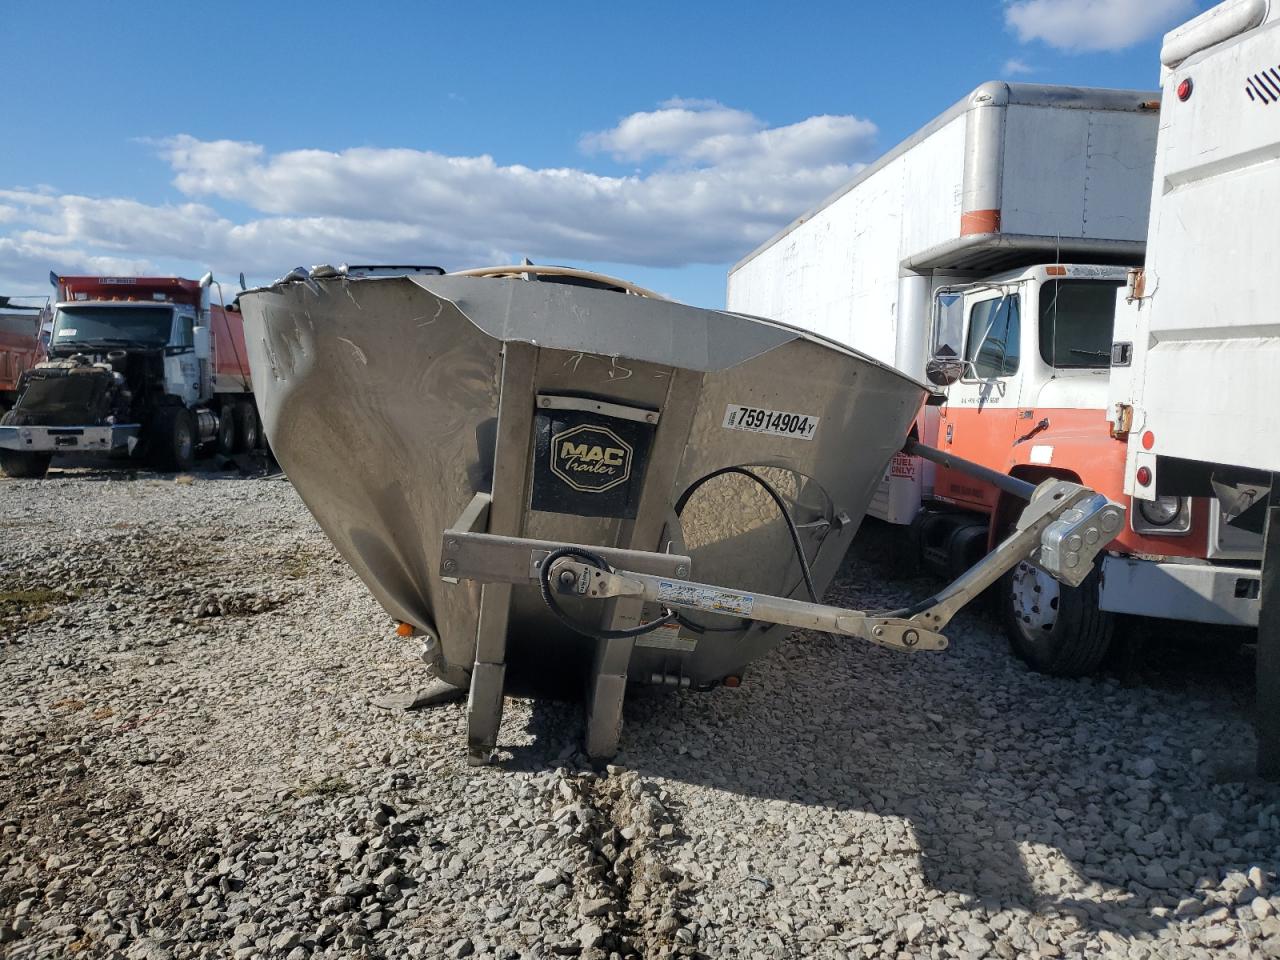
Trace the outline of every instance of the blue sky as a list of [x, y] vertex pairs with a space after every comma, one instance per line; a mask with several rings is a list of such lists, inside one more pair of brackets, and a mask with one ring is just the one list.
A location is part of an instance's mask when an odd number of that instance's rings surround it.
[[952, 3], [479, 3], [129, 3], [9, 4], [5, 12], [7, 98], [0, 168], [0, 293], [47, 293], [47, 272], [161, 272], [196, 276], [211, 267], [226, 281], [240, 271], [261, 282], [300, 264], [327, 262], [434, 262], [452, 270], [527, 255], [537, 261], [595, 266], [695, 304], [722, 306], [727, 266], [975, 86], [990, 79], [1148, 89], [1157, 86], [1159, 36], [1208, 5], [1194, 0], [959, 0]]

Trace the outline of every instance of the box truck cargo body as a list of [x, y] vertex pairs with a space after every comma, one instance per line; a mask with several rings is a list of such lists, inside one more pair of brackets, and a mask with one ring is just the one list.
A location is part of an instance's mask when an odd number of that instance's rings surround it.
[[[1210, 556], [1200, 563], [1165, 564], [1160, 572], [1180, 578], [1188, 596], [1210, 605], [1223, 599], [1255, 608], [1258, 628], [1256, 648], [1258, 773], [1280, 778], [1280, 500], [1275, 481], [1280, 468], [1280, 420], [1275, 413], [1275, 381], [1280, 365], [1280, 318], [1274, 304], [1274, 280], [1280, 249], [1275, 216], [1280, 207], [1280, 6], [1263, 0], [1227, 0], [1165, 35], [1161, 51], [1161, 79], [1164, 97], [1151, 195], [1151, 214], [1145, 260], [1120, 295], [1117, 305], [1109, 415], [1116, 436], [1127, 439], [1125, 488], [1137, 502], [1154, 508], [1215, 494], [1224, 506], [1222, 521], [1210, 528]], [[1149, 568], [1133, 573], [1134, 589], [1143, 590], [1153, 573]]]
[[1280, 417], [1275, 416], [1275, 379], [1280, 368], [1280, 311], [1276, 310], [1275, 277], [1280, 251], [1276, 220], [1280, 207], [1280, 6], [1258, 0], [1221, 4], [1166, 36], [1161, 55], [1166, 108], [1161, 118], [1146, 261], [1118, 306], [1111, 417], [1130, 439], [1126, 491], [1146, 501], [1171, 492], [1203, 491], [1215, 465], [1269, 472], [1280, 470]]
[[[1106, 412], [1115, 297], [1144, 251], [1160, 102], [1157, 93], [992, 83], [983, 85], [734, 267], [728, 279], [728, 308], [772, 317], [825, 335], [937, 384], [939, 393], [916, 421], [924, 442], [1006, 474], [1037, 481], [1054, 475], [1077, 480], [1123, 503], [1124, 445], [1111, 437]], [[1136, 558], [1204, 559], [1217, 505], [1210, 498], [1136, 511], [1094, 575], [1079, 588], [1061, 590], [1033, 564], [1024, 564], [1001, 584], [1001, 600], [1015, 649], [1038, 668], [1057, 673], [1084, 673], [1096, 666], [1110, 643], [1115, 613], [1149, 613], [1218, 623], [1247, 623], [1257, 612], [1245, 603], [1178, 603], [1185, 589], [1171, 579], [1140, 597], [1135, 591], [1103, 591], [1108, 564], [1117, 563], [1117, 580]], [[952, 470], [900, 455], [891, 463], [872, 513], [907, 528], [903, 538], [941, 573], [961, 569], [1005, 533], [1016, 512], [1007, 494]]]
[[1040, 262], [1131, 263], [1141, 258], [1156, 130], [1157, 94], [989, 82], [865, 169], [847, 186], [732, 267], [726, 298], [730, 309], [767, 316], [813, 330], [922, 378], [928, 350], [928, 280], [951, 269], [982, 273]]

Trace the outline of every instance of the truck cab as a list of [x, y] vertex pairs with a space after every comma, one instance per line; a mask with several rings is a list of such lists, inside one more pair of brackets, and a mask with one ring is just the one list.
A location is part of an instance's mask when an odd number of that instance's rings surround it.
[[217, 375], [213, 323], [227, 327], [223, 337], [244, 357], [243, 338], [238, 313], [209, 304], [210, 277], [200, 282], [176, 278], [54, 277], [59, 295], [54, 307], [47, 359], [26, 372], [20, 380], [15, 407], [0, 420], [0, 465], [9, 476], [38, 477], [44, 474], [54, 454], [97, 452], [137, 456], [145, 454], [159, 467], [178, 470], [190, 468], [198, 445], [215, 442], [228, 453], [247, 438], [256, 443], [256, 410], [242, 406], [250, 397], [247, 369], [239, 383]]
[[[1005, 581], [1000, 602], [1014, 642], [1028, 659], [1052, 663], [1070, 650], [1058, 635], [1063, 622], [1072, 622], [1081, 665], [1105, 650], [1111, 615], [1121, 613], [1239, 626], [1257, 624], [1257, 572], [1239, 562], [1259, 557], [1262, 544], [1226, 526], [1220, 504], [1212, 497], [1173, 496], [1131, 500], [1125, 489], [1126, 445], [1114, 435], [1107, 418], [1116, 301], [1128, 284], [1129, 270], [1122, 266], [1037, 265], [963, 283], [948, 283], [935, 291], [932, 359], [926, 373], [940, 393], [922, 418], [927, 434], [942, 450], [1031, 482], [1057, 477], [1078, 481], [1129, 507], [1126, 526], [1104, 554], [1095, 576], [1076, 588], [1064, 588], [1032, 563], [1021, 564]], [[925, 518], [924, 546], [953, 551], [966, 545], [977, 555], [1009, 532], [1019, 506], [994, 487], [943, 465], [934, 468], [926, 502], [943, 505], [950, 522]], [[991, 519], [976, 523], [967, 545], [952, 509]]]

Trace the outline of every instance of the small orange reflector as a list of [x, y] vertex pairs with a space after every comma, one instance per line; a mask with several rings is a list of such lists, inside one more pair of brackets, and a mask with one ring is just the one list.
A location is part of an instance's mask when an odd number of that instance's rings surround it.
[[1050, 276], [1066, 276], [1067, 271], [1065, 266], [1050, 266], [1046, 268], [1046, 274]]
[[725, 687], [735, 688], [739, 687], [741, 683], [741, 678], [738, 676], [731, 676], [724, 677], [723, 683]]
[[411, 624], [404, 622], [399, 622], [395, 629], [396, 636], [407, 637], [414, 635], [415, 629]]
[[1154, 433], [1148, 430], [1142, 436], [1141, 441], [1142, 447], [1146, 450], [1150, 450], [1154, 445], [1155, 440]]

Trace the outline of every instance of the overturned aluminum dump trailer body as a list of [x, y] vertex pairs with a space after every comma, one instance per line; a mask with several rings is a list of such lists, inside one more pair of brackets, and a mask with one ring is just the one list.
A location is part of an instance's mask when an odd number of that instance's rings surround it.
[[495, 744], [503, 692], [534, 692], [549, 680], [587, 690], [589, 753], [606, 756], [616, 747], [625, 683], [704, 687], [733, 678], [786, 635], [784, 624], [821, 626], [902, 648], [940, 649], [946, 639], [886, 620], [853, 624], [816, 604], [846, 551], [889, 458], [900, 449], [927, 391], [923, 385], [863, 355], [779, 323], [629, 294], [571, 277], [422, 275], [368, 279], [314, 274], [241, 295], [250, 360], [267, 434], [278, 459], [316, 519], [392, 618], [425, 635], [427, 656], [439, 676], [469, 691], [469, 737], [472, 759], [487, 760]]

